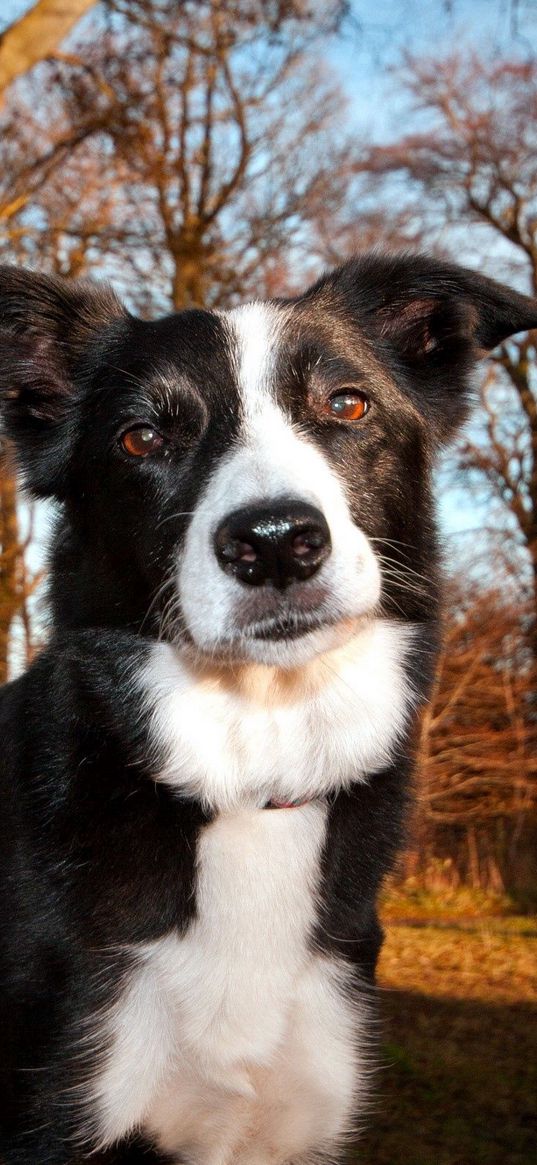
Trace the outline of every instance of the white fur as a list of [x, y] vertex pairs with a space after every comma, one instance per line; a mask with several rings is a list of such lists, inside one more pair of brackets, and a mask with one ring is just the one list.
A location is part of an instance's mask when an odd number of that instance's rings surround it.
[[152, 733], [155, 749], [155, 778], [190, 794], [214, 810], [227, 810], [249, 805], [260, 807], [270, 800], [297, 801], [325, 795], [377, 771], [389, 762], [395, 743], [403, 729], [413, 698], [403, 666], [414, 635], [413, 629], [378, 619], [356, 625], [347, 644], [315, 659], [295, 673], [253, 664], [234, 669], [187, 662], [171, 645], [156, 644], [141, 679], [146, 701], [153, 708]]
[[311, 804], [292, 810], [245, 810], [219, 817], [202, 832], [199, 845], [196, 919], [182, 939], [175, 934], [136, 949], [137, 965], [119, 999], [104, 1020], [97, 1016], [94, 1030], [103, 1047], [103, 1068], [87, 1099], [98, 1115], [87, 1130], [101, 1148], [140, 1127], [166, 1151], [183, 1154], [192, 1165], [266, 1165], [306, 1159], [308, 1151], [334, 1145], [347, 1128], [352, 1110], [363, 1084], [362, 1021], [345, 997], [347, 971], [338, 961], [309, 952], [308, 939], [314, 923], [319, 861], [326, 828], [326, 806]]
[[[238, 378], [242, 396], [243, 426], [238, 445], [226, 455], [211, 479], [190, 523], [178, 571], [178, 590], [185, 623], [196, 646], [206, 653], [217, 653], [235, 646], [245, 658], [292, 667], [331, 647], [339, 640], [331, 621], [357, 617], [374, 610], [380, 595], [380, 571], [374, 552], [362, 531], [353, 523], [343, 485], [320, 451], [294, 427], [271, 396], [273, 365], [285, 312], [262, 304], [252, 304], [229, 313], [227, 319], [240, 351]], [[316, 506], [325, 516], [332, 538], [332, 553], [310, 584], [323, 591], [319, 609], [328, 625], [298, 639], [280, 643], [255, 640], [244, 633], [242, 613], [245, 600], [245, 586], [221, 569], [213, 549], [214, 532], [222, 520], [235, 510], [256, 502], [266, 505], [287, 496]], [[284, 600], [274, 594], [274, 604]]]
[[223, 313], [239, 346], [239, 359], [238, 376], [242, 394], [243, 405], [248, 418], [252, 419], [262, 409], [264, 396], [270, 393], [277, 344], [287, 317], [286, 310], [262, 302], [252, 302]]

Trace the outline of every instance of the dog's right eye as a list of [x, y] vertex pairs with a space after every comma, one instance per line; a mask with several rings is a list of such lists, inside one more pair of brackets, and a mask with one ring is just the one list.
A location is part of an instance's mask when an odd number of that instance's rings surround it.
[[348, 421], [357, 421], [362, 419], [369, 410], [369, 398], [360, 390], [351, 385], [332, 395], [326, 403], [323, 412], [339, 420]]
[[120, 440], [121, 445], [125, 452], [134, 457], [146, 457], [160, 450], [164, 444], [164, 438], [155, 430], [148, 426], [139, 426], [126, 431], [122, 434]]

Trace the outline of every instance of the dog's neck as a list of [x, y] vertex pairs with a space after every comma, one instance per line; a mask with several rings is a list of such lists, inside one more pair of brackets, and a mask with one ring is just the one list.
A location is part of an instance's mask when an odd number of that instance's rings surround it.
[[245, 806], [261, 808], [271, 802], [293, 803], [331, 794], [387, 766], [406, 730], [414, 700], [413, 688], [405, 669], [406, 656], [414, 638], [414, 629], [381, 619], [371, 619], [346, 644], [291, 672], [254, 664], [235, 669], [215, 665], [196, 666], [168, 644], [154, 644], [139, 682], [151, 714], [153, 772], [157, 780], [199, 799], [211, 810], [229, 810]]

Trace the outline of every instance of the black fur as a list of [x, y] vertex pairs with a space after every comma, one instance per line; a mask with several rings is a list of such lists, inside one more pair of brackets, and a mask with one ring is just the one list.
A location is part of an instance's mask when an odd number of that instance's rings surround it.
[[[24, 676], [3, 689], [0, 703], [1, 779], [0, 852], [0, 1155], [4, 1165], [72, 1165], [77, 1110], [69, 1098], [91, 1070], [91, 1050], [81, 1051], [74, 1043], [83, 1019], [104, 1004], [129, 963], [110, 948], [185, 931], [194, 915], [196, 839], [208, 816], [197, 802], [155, 783], [147, 742], [149, 715], [133, 680], [161, 628], [171, 566], [204, 485], [239, 430], [240, 404], [229, 340], [219, 316], [196, 310], [150, 323], [132, 318], [110, 292], [5, 268], [0, 270], [0, 397], [6, 433], [12, 438], [27, 485], [37, 496], [52, 496], [63, 504], [51, 557], [50, 596], [53, 615], [50, 644]], [[430, 494], [430, 470], [435, 447], [452, 433], [464, 414], [468, 373], [481, 350], [537, 323], [537, 304], [473, 273], [423, 257], [374, 256], [355, 260], [322, 279], [303, 296], [285, 305], [292, 313], [276, 374], [278, 400], [307, 431], [345, 481], [355, 519], [399, 573], [386, 570], [382, 600], [385, 614], [422, 625], [421, 641], [410, 663], [416, 688], [425, 697], [433, 668], [438, 616], [437, 548]], [[331, 805], [315, 943], [352, 961], [362, 978], [372, 982], [381, 936], [374, 905], [378, 887], [399, 846], [412, 757], [412, 727], [393, 765], [367, 785], [357, 783]], [[374, 406], [360, 430], [330, 423], [314, 404], [329, 384], [364, 383]], [[133, 462], [124, 453], [117, 436], [138, 422], [152, 424], [168, 438], [163, 456]], [[91, 1159], [107, 1165], [135, 1165], [164, 1159], [138, 1141]], [[409, 567], [424, 579], [421, 588], [407, 588], [400, 573]], [[168, 633], [188, 639], [179, 615]]]

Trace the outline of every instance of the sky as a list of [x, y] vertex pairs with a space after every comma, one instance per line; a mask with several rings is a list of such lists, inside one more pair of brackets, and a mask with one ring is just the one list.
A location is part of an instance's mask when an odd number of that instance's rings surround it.
[[397, 67], [406, 51], [416, 54], [436, 54], [444, 48], [448, 52], [454, 48], [473, 50], [491, 58], [519, 54], [524, 56], [537, 50], [537, 0], [500, 0], [375, 0], [374, 6], [369, 0], [354, 0], [352, 6], [355, 28], [352, 19], [343, 39], [332, 46], [328, 55], [349, 98], [349, 114], [366, 140], [383, 141], [400, 133], [411, 113], [397, 83]]
[[[351, 0], [351, 16], [342, 39], [327, 48], [327, 56], [335, 68], [350, 99], [350, 113], [359, 125], [377, 139], [391, 126], [400, 122], [402, 110], [395, 98], [397, 86], [389, 70], [398, 64], [405, 50], [422, 53], [435, 52], [444, 44], [447, 50], [455, 45], [472, 47], [493, 56], [515, 52], [526, 53], [537, 46], [537, 0], [374, 0]], [[33, 6], [27, 0], [3, 0], [0, 17], [0, 30]]]

